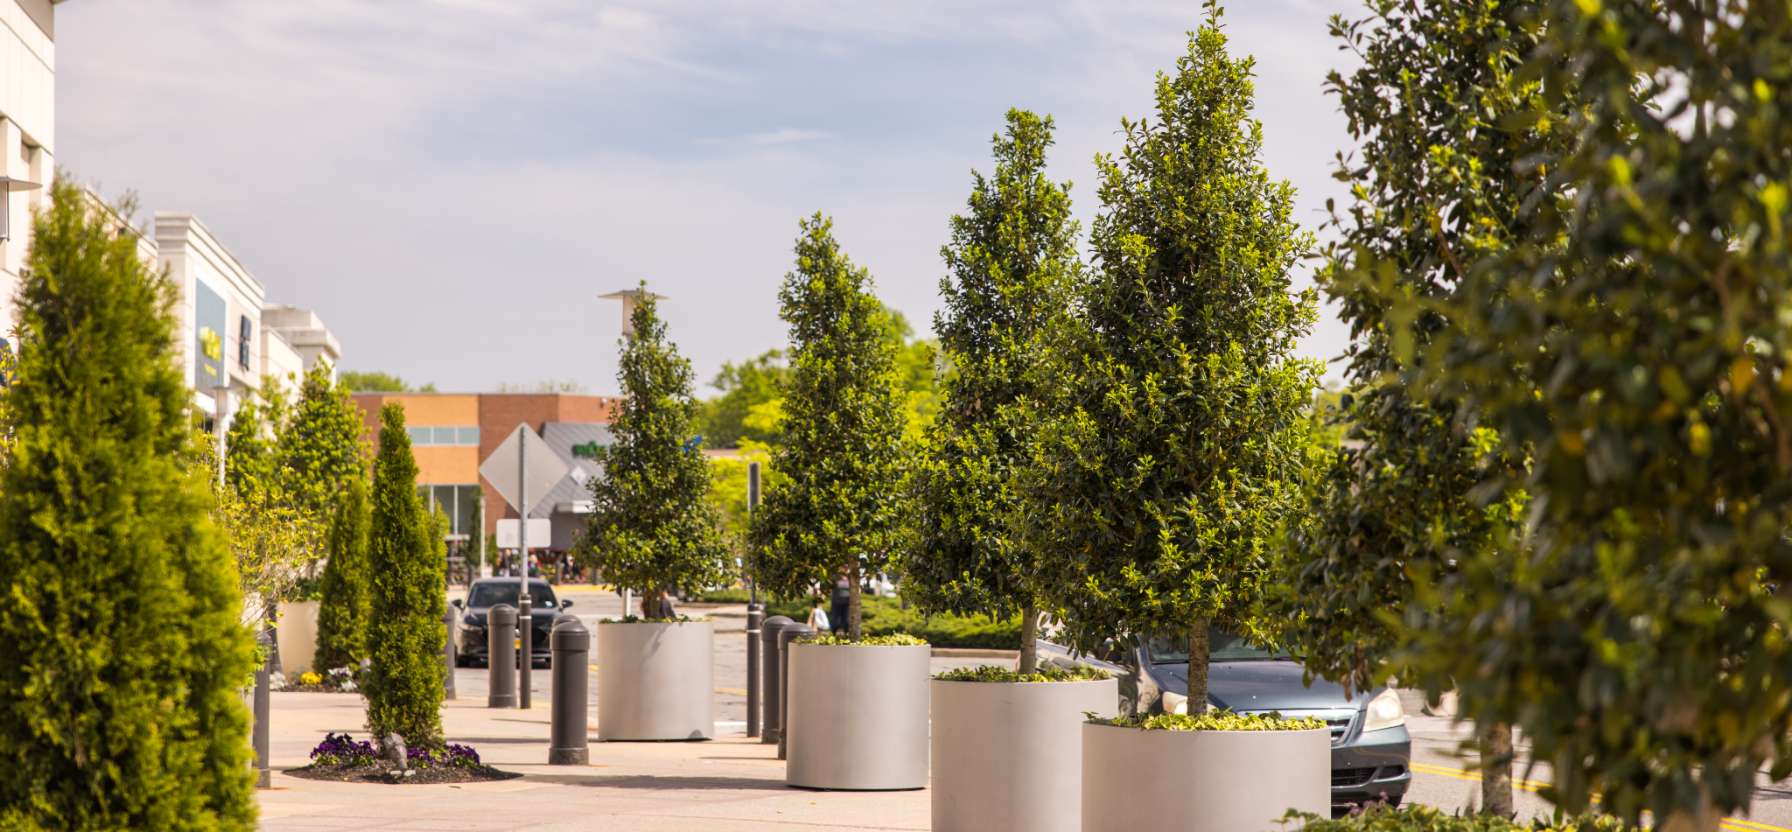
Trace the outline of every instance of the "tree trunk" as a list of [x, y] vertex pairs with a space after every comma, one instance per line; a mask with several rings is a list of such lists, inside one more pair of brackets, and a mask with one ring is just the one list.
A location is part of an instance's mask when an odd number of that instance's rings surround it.
[[1512, 778], [1513, 760], [1513, 728], [1510, 724], [1498, 723], [1484, 729], [1478, 739], [1482, 773], [1482, 805], [1484, 813], [1503, 818], [1515, 818], [1515, 811]]
[[861, 637], [862, 612], [861, 607], [861, 566], [855, 561], [849, 568], [848, 639], [857, 642]]
[[1203, 714], [1208, 708], [1208, 685], [1210, 650], [1210, 621], [1205, 618], [1197, 618], [1190, 629], [1188, 643], [1188, 691], [1187, 712], [1191, 715]]
[[1037, 670], [1037, 640], [1038, 614], [1034, 605], [1030, 602], [1023, 607], [1021, 624], [1018, 674], [1031, 674]]

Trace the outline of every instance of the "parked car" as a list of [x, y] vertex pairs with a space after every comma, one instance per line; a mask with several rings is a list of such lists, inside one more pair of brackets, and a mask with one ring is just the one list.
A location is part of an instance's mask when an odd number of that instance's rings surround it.
[[[1262, 649], [1237, 636], [1216, 630], [1210, 635], [1209, 705], [1243, 714], [1276, 712], [1286, 717], [1318, 717], [1330, 726], [1332, 737], [1332, 804], [1338, 810], [1380, 800], [1398, 806], [1411, 784], [1411, 743], [1398, 693], [1386, 687], [1347, 698], [1343, 687], [1320, 679], [1307, 683], [1304, 668], [1284, 653]], [[1187, 712], [1187, 653], [1185, 641], [1156, 635], [1133, 645], [1113, 641], [1096, 656], [1079, 655], [1046, 639], [1040, 642], [1039, 660], [1069, 667], [1084, 665], [1104, 669], [1118, 678], [1121, 697], [1120, 710], [1125, 714]]]
[[[476, 664], [483, 666], [488, 660], [487, 616], [492, 607], [502, 604], [519, 607], [519, 582], [515, 577], [506, 578], [496, 577], [476, 580], [470, 587], [465, 601], [456, 598], [451, 604], [463, 612], [455, 635], [456, 663], [461, 666]], [[555, 620], [573, 601], [557, 599], [551, 586], [544, 580], [530, 579], [532, 631], [532, 665], [546, 666], [550, 663], [549, 634]]]

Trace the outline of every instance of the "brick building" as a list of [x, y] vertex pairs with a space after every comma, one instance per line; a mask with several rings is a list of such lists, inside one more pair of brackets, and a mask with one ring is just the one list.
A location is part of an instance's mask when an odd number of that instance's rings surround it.
[[389, 401], [403, 405], [419, 471], [418, 485], [428, 505], [439, 505], [451, 519], [450, 541], [473, 543], [480, 539], [480, 509], [483, 502], [483, 535], [493, 535], [498, 519], [513, 519], [518, 515], [479, 474], [479, 467], [520, 424], [527, 423], [571, 466], [572, 472], [558, 483], [531, 516], [550, 519], [554, 531], [548, 548], [563, 552], [570, 548], [590, 509], [584, 485], [599, 472], [592, 451], [611, 442], [608, 426], [617, 398], [587, 395], [539, 394], [369, 393], [356, 393], [353, 398], [362, 411], [370, 445], [377, 445], [379, 410]]

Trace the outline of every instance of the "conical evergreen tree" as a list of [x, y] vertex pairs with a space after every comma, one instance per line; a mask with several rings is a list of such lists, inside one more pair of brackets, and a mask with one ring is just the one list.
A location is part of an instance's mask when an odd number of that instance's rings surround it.
[[1180, 631], [1188, 645], [1190, 712], [1206, 709], [1209, 625], [1247, 636], [1263, 636], [1260, 606], [1274, 579], [1276, 536], [1298, 499], [1306, 447], [1306, 409], [1318, 376], [1316, 363], [1296, 357], [1297, 341], [1316, 317], [1313, 293], [1292, 293], [1290, 271], [1312, 244], [1290, 219], [1294, 191], [1261, 165], [1262, 128], [1252, 117], [1252, 60], [1229, 57], [1216, 3], [1173, 72], [1156, 79], [1156, 120], [1124, 123], [1125, 145], [1120, 158], [1099, 157], [1101, 211], [1091, 234], [1098, 265], [1082, 288], [1084, 317], [1062, 371], [1068, 396], [1057, 415], [1046, 422], [1025, 477], [1030, 545], [1054, 555], [1041, 560], [1043, 582], [1074, 646], [1091, 651], [1118, 632], [1143, 635]]
[[363, 438], [364, 422], [346, 387], [335, 382], [330, 364], [320, 361], [309, 370], [302, 381], [299, 400], [281, 437], [278, 452], [278, 464], [288, 490], [299, 510], [320, 518], [332, 516], [352, 479], [364, 476], [367, 450]]
[[710, 485], [709, 463], [702, 455], [695, 433], [699, 407], [692, 394], [693, 374], [689, 363], [667, 339], [665, 322], [657, 316], [657, 304], [643, 281], [640, 300], [633, 313], [633, 334], [623, 342], [618, 377], [624, 396], [610, 427], [616, 441], [600, 454], [605, 473], [590, 483], [594, 506], [586, 546], [587, 556], [608, 582], [638, 591], [649, 611], [659, 608], [651, 602], [673, 591], [699, 591], [722, 579], [727, 551], [717, 511], [707, 498]]
[[371, 666], [366, 689], [368, 724], [375, 738], [397, 733], [410, 748], [438, 747], [443, 743], [440, 709], [444, 693], [442, 653], [445, 642], [445, 559], [440, 556], [433, 523], [423, 509], [416, 487], [417, 472], [401, 404], [391, 403], [382, 407], [380, 440], [373, 482], [368, 567], [372, 577], [368, 645]]
[[7, 394], [6, 418], [17, 445], [0, 474], [0, 654], [0, 828], [62, 830], [137, 829], [251, 829], [256, 819], [246, 711], [238, 692], [254, 667], [253, 641], [239, 619], [244, 606], [223, 539], [210, 518], [207, 475], [186, 462], [190, 438], [190, 396], [173, 359], [175, 287], [143, 264], [129, 235], [116, 235], [82, 189], [63, 178], [52, 190], [49, 210], [36, 218], [28, 271], [17, 294], [22, 350], [16, 383]]
[[777, 448], [773, 466], [788, 479], [768, 491], [762, 510], [752, 518], [756, 576], [775, 596], [800, 597], [845, 571], [852, 589], [848, 628], [854, 640], [861, 632], [860, 589], [865, 579], [887, 568], [902, 527], [905, 416], [898, 396], [890, 316], [872, 294], [868, 270], [853, 265], [833, 238], [831, 221], [818, 213], [803, 221], [796, 248], [797, 262], [780, 292], [781, 314], [790, 327], [792, 343], [788, 394], [784, 402], [784, 440]]
[[1051, 142], [1052, 120], [1021, 110], [1010, 110], [1005, 133], [992, 140], [997, 164], [993, 180], [976, 174], [967, 213], [951, 218], [951, 242], [941, 251], [951, 274], [940, 283], [946, 306], [934, 326], [950, 368], [942, 380], [942, 406], [916, 479], [920, 518], [918, 550], [903, 562], [905, 588], [925, 611], [1022, 615], [1021, 673], [1032, 673], [1036, 660], [1037, 590], [1032, 583], [1034, 552], [1020, 545], [1010, 526], [1021, 506], [1011, 478], [1027, 457], [1037, 407], [1049, 391], [1036, 359], [1047, 349], [1042, 341], [1055, 319], [1066, 314], [1080, 267], [1067, 185], [1052, 182], [1045, 175], [1045, 153]]
[[370, 516], [366, 475], [358, 473], [349, 482], [349, 487], [338, 504], [327, 538], [329, 557], [323, 572], [318, 624], [317, 667], [325, 669], [357, 666], [367, 655], [367, 631], [371, 614], [369, 556]]

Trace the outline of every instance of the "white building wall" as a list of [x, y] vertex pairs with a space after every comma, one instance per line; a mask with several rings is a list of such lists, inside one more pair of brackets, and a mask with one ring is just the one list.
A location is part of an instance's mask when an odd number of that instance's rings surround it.
[[0, 0], [0, 175], [45, 184], [43, 189], [10, 193], [8, 216], [13, 238], [0, 243], [0, 337], [11, 338], [14, 326], [13, 301], [29, 241], [31, 211], [47, 199], [47, 186], [54, 171], [54, 38], [28, 16], [20, 1], [33, 3], [38, 15], [48, 21], [51, 12], [49, 0]]
[[[260, 321], [266, 293], [261, 283], [226, 249], [197, 218], [189, 214], [158, 212], [155, 216], [155, 236], [161, 262], [180, 290], [179, 343], [181, 366], [194, 390], [194, 404], [206, 412], [214, 411], [213, 389], [225, 382], [237, 396], [260, 384], [263, 367]], [[241, 338], [244, 318], [249, 321], [249, 338]], [[243, 361], [240, 346], [247, 344], [247, 361]]]

